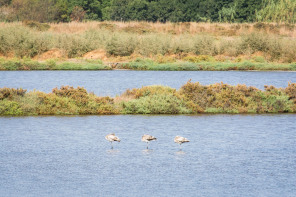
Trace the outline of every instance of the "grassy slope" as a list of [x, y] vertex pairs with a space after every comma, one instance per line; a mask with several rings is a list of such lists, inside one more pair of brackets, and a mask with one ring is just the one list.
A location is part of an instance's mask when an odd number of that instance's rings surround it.
[[[0, 57], [0, 70], [36, 70], [50, 69], [57, 70], [61, 69], [70, 70], [88, 69], [92, 70], [117, 68], [148, 70], [294, 70], [294, 65], [296, 61], [296, 30], [295, 25], [265, 23], [243, 24], [191, 23], [159, 23], [131, 22], [127, 23], [113, 22], [89, 22], [85, 23], [68, 23], [50, 24], [50, 29], [40, 30], [28, 27], [21, 23], [0, 23]], [[34, 61], [29, 60], [28, 58], [34, 59]]]

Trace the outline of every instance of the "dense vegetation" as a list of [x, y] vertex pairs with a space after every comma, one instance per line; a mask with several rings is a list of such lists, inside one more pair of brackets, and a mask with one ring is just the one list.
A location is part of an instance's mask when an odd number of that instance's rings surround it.
[[183, 22], [189, 21], [204, 22], [243, 22], [266, 21], [295, 23], [295, 0], [0, 0], [0, 20], [6, 21], [31, 20], [42, 22], [66, 22], [71, 21], [94, 20], [138, 21]]
[[0, 115], [66, 115], [89, 114], [185, 114], [208, 113], [283, 113], [287, 112], [296, 113], [296, 83], [291, 83], [285, 88], [276, 88], [272, 86], [266, 86], [264, 91], [244, 85], [233, 86], [221, 83], [206, 86], [189, 81], [178, 90], [169, 87], [159, 86], [149, 86], [136, 89], [128, 90], [121, 95], [114, 98], [106, 97], [98, 97], [92, 93], [88, 93], [85, 89], [80, 87], [76, 88], [65, 86], [53, 89], [51, 93], [45, 93], [37, 91], [27, 92], [23, 89], [4, 88], [0, 88]]
[[176, 24], [172, 23], [149, 23], [145, 22], [137, 23], [108, 22], [69, 23], [53, 24], [47, 25], [35, 22], [28, 22], [24, 23], [0, 23], [0, 70], [27, 70], [92, 69], [106, 69], [117, 68], [147, 70], [295, 70], [296, 54], [296, 42], [294, 38], [296, 34], [295, 25], [280, 24], [282, 25], [261, 23], [247, 24], [220, 24], [198, 23], [193, 22]]

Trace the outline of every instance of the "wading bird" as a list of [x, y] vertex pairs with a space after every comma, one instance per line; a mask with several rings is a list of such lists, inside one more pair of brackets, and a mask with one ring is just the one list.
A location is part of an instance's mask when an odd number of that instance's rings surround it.
[[148, 144], [150, 141], [153, 141], [158, 139], [156, 138], [155, 137], [150, 135], [144, 134], [142, 137], [141, 141], [146, 142], [147, 144], [147, 150], [148, 148]]
[[176, 136], [174, 139], [174, 142], [179, 144], [180, 146], [180, 151], [181, 149], [181, 144], [183, 143], [190, 142], [188, 139], [180, 136]]
[[108, 140], [111, 144], [111, 149], [113, 149], [113, 145], [112, 142], [115, 141], [120, 142], [120, 140], [117, 136], [116, 137], [114, 133], [112, 133], [107, 135], [106, 134], [105, 139]]

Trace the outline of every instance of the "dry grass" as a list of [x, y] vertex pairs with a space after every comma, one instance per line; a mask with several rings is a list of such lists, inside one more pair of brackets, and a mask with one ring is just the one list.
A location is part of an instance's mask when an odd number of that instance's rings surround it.
[[[59, 33], [81, 33], [91, 29], [97, 29], [104, 28], [108, 29], [112, 28], [112, 30], [117, 31], [122, 31], [138, 33], [145, 32], [164, 33], [168, 33], [177, 35], [184, 34], [198, 34], [202, 33], [215, 35], [218, 36], [237, 36], [243, 33], [263, 32], [269, 34], [274, 34], [278, 35], [291, 37], [295, 38], [296, 34], [295, 25], [280, 24], [272, 23], [198, 23], [194, 22], [174, 23], [169, 22], [164, 24], [159, 22], [154, 23], [148, 22], [118, 22], [114, 21], [110, 22], [102, 22], [90, 21], [88, 22], [55, 23], [49, 24], [51, 25], [50, 32]], [[7, 25], [9, 24], [0, 23], [0, 26]]]
[[64, 34], [75, 33], [82, 33], [88, 30], [92, 29], [96, 29], [100, 26], [99, 25], [100, 22], [96, 22], [92, 21], [94, 22], [80, 22], [62, 23], [50, 23], [51, 28], [48, 30], [51, 32]]
[[[141, 33], [141, 30], [145, 32], [164, 33], [168, 33], [177, 35], [184, 34], [192, 34], [209, 33], [213, 35], [220, 36], [235, 36], [240, 35], [244, 33], [263, 32], [269, 34], [273, 34], [291, 37], [296, 38], [296, 30], [295, 25], [286, 24], [266, 23], [198, 23], [194, 22], [174, 23], [169, 22], [167, 23], [162, 23], [158, 22], [154, 23], [148, 22], [118, 22], [114, 21], [106, 22], [89, 21], [87, 22], [81, 22], [59, 23], [50, 23], [51, 29], [50, 27], [49, 32], [64, 34], [71, 34], [82, 33], [89, 30], [94, 29], [100, 29], [104, 28], [108, 29], [112, 28], [112, 30], [117, 31], [123, 31], [137, 33]], [[0, 22], [0, 28], [5, 28], [17, 25], [21, 25], [21, 22], [16, 22], [10, 23]]]

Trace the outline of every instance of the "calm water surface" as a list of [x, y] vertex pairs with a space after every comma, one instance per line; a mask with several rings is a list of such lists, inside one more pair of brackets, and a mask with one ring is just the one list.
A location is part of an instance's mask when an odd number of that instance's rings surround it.
[[[60, 117], [0, 117], [0, 196], [140, 196], [296, 196], [296, 114], [280, 114], [278, 115], [212, 115], [190, 116], [80, 116]], [[47, 92], [63, 85], [82, 86], [100, 96], [114, 96], [123, 92], [129, 88], [137, 88], [148, 85], [166, 85], [178, 89], [190, 79], [205, 85], [223, 81], [231, 85], [244, 84], [262, 89], [264, 85], [273, 85], [277, 87], [286, 87], [289, 81], [296, 82], [296, 72], [232, 72], [206, 71], [202, 72], [128, 71], [0, 71], [0, 87], [23, 88], [30, 90], [36, 89]], [[110, 145], [103, 137], [113, 131], [121, 138], [122, 142], [114, 145], [114, 149], [110, 150]], [[150, 144], [150, 150], [146, 150], [146, 145], [139, 140], [144, 133], [155, 135], [159, 140]], [[172, 140], [178, 134], [189, 138], [191, 142], [183, 145], [182, 150]]]
[[273, 85], [277, 87], [286, 87], [289, 81], [292, 82], [296, 82], [296, 72], [251, 72], [229, 71], [158, 71], [0, 71], [0, 87], [21, 88], [32, 90], [34, 89], [46, 92], [51, 92], [52, 89], [64, 85], [68, 85], [76, 87], [81, 86], [94, 93], [99, 96], [114, 96], [123, 93], [126, 89], [133, 88], [138, 88], [149, 85], [164, 85], [179, 89], [183, 85], [190, 79], [194, 82], [199, 82], [205, 85], [222, 82], [233, 85], [241, 84], [245, 84], [248, 86], [254, 86], [263, 90], [264, 85]]
[[[296, 114], [282, 114], [280, 115], [212, 115], [190, 116], [90, 116], [52, 117], [0, 117], [0, 196], [151, 196], [277, 196], [296, 196]], [[110, 145], [103, 137], [110, 132], [115, 132], [123, 141], [114, 145], [114, 149], [110, 150]], [[146, 151], [146, 145], [139, 140], [144, 133], [152, 134], [159, 139], [150, 144], [150, 150]], [[188, 137], [192, 142], [182, 145], [182, 152], [172, 139], [177, 135]]]

